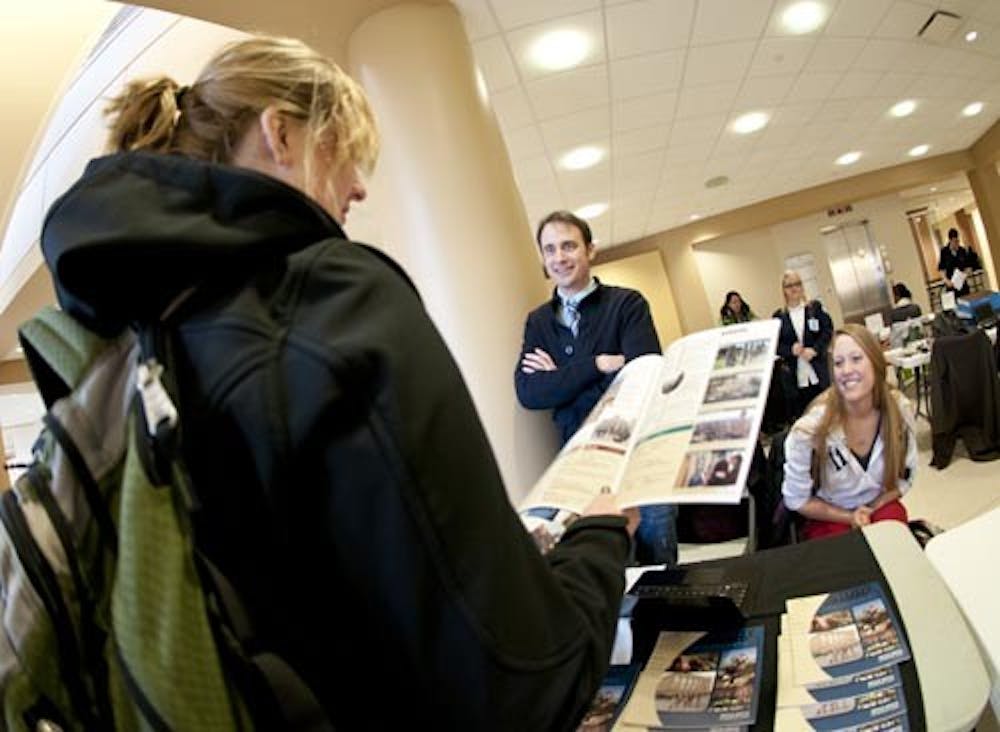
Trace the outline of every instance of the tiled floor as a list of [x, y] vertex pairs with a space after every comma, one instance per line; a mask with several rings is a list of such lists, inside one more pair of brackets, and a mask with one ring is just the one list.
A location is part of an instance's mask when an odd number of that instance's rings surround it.
[[930, 466], [931, 454], [931, 437], [929, 424], [921, 418], [918, 422], [918, 445], [920, 449], [919, 467], [912, 489], [903, 499], [911, 518], [923, 518], [945, 528], [951, 528], [1000, 505], [1000, 461], [988, 462], [974, 462], [969, 459], [961, 441], [957, 445], [952, 461], [947, 468], [940, 470]]
[[[946, 529], [952, 528], [991, 509], [1000, 505], [1000, 461], [988, 462], [974, 462], [969, 459], [960, 440], [957, 446], [952, 461], [945, 469], [939, 470], [929, 465], [931, 458], [931, 438], [929, 426], [925, 420], [918, 419], [918, 444], [920, 448], [919, 469], [912, 489], [903, 499], [911, 518], [924, 518]], [[1000, 732], [1000, 728], [994, 711], [988, 706], [983, 718], [976, 728], [977, 732]]]

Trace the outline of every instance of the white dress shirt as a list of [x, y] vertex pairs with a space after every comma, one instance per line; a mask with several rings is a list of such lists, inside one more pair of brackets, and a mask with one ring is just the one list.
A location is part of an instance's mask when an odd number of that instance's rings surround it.
[[[824, 464], [820, 488], [814, 495], [829, 504], [848, 510], [873, 502], [882, 492], [882, 481], [884, 469], [884, 445], [881, 428], [873, 446], [867, 469], [863, 467], [847, 444], [843, 428], [837, 425], [827, 437], [827, 456]], [[813, 480], [810, 473], [815, 433], [827, 406], [821, 402], [813, 406], [789, 431], [785, 444], [784, 480], [782, 489], [785, 505], [791, 510], [798, 511], [813, 495]], [[901, 495], [908, 491], [914, 478], [917, 465], [917, 449], [912, 411], [909, 401], [900, 392], [895, 392], [903, 416], [906, 435], [905, 478], [896, 482]]]
[[[818, 383], [818, 377], [810, 361], [799, 356], [797, 360], [797, 387], [804, 388]], [[789, 316], [797, 337], [799, 343], [804, 345], [805, 315], [805, 305], [802, 304], [788, 309]]]

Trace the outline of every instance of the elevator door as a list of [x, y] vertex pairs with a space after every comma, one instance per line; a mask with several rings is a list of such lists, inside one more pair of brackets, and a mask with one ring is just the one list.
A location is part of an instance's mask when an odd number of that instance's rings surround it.
[[845, 322], [864, 324], [866, 315], [882, 312], [885, 322], [892, 305], [887, 284], [880, 250], [871, 237], [867, 221], [841, 225], [835, 229], [824, 231], [823, 236], [833, 281]]

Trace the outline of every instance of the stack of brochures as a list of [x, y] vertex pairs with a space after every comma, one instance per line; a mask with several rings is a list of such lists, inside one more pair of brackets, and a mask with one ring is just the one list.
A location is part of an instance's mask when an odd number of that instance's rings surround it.
[[[704, 729], [723, 731], [746, 729], [756, 721], [760, 694], [764, 643], [764, 627], [755, 626], [728, 633], [680, 632], [661, 632], [644, 668], [636, 680], [627, 702], [614, 721], [613, 729], [623, 732], [637, 732], [641, 730]], [[579, 729], [589, 731], [610, 728], [593, 725], [601, 723], [589, 714]], [[622, 682], [618, 698], [628, 691]]]
[[911, 657], [900, 625], [880, 585], [874, 582], [835, 592], [788, 600], [778, 643], [778, 667], [775, 730], [854, 730], [867, 732], [909, 729], [907, 713], [899, 665]]

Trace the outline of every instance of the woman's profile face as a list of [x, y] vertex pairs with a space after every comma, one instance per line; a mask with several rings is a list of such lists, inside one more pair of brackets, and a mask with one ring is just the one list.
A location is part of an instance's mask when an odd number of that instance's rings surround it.
[[347, 160], [337, 163], [332, 162], [332, 156], [327, 145], [320, 143], [313, 149], [310, 163], [312, 178], [308, 193], [342, 226], [346, 223], [351, 204], [356, 201], [361, 202], [367, 197], [367, 190], [354, 162]]
[[873, 392], [875, 384], [875, 375], [872, 363], [859, 344], [850, 335], [842, 334], [837, 337], [833, 349], [834, 382], [838, 391], [846, 402], [850, 403], [869, 398]]
[[741, 312], [743, 304], [741, 299], [739, 295], [734, 293], [727, 301], [727, 305], [731, 312], [737, 314]]

